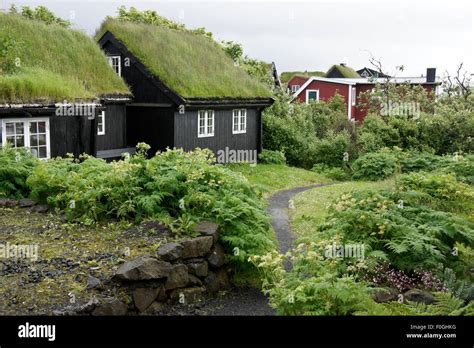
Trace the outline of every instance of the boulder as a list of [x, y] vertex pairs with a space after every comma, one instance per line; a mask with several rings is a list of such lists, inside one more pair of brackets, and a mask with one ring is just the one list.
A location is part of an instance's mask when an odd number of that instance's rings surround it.
[[411, 289], [403, 294], [404, 300], [423, 303], [427, 304], [431, 304], [436, 301], [435, 300], [434, 296], [433, 296], [428, 292], [423, 290], [417, 289]]
[[166, 281], [165, 285], [165, 289], [168, 290], [184, 287], [188, 284], [189, 280], [188, 274], [188, 270], [186, 266], [182, 264], [175, 264], [177, 265], [173, 265], [173, 267]]
[[18, 201], [16, 200], [5, 198], [0, 198], [0, 207], [11, 208], [13, 208], [17, 206], [18, 205]]
[[212, 294], [222, 290], [226, 290], [230, 288], [231, 286], [229, 278], [227, 273], [224, 269], [220, 269], [215, 272], [210, 271], [208, 276], [204, 279], [204, 284], [208, 292]]
[[209, 264], [212, 268], [219, 268], [223, 266], [223, 265], [227, 263], [227, 257], [225, 254], [224, 250], [221, 245], [217, 244], [212, 248], [211, 253], [207, 259]]
[[208, 275], [208, 262], [204, 260], [201, 259], [197, 259], [187, 263], [188, 271], [191, 274], [200, 277], [204, 277]]
[[144, 311], [154, 302], [158, 295], [160, 291], [160, 288], [138, 288], [133, 291], [132, 296], [135, 306], [138, 310], [139, 312], [143, 312]]
[[137, 258], [120, 266], [115, 275], [115, 278], [122, 281], [129, 281], [152, 280], [160, 279], [168, 277], [172, 269], [172, 265], [167, 262], [159, 260], [148, 255], [146, 255]]
[[89, 275], [88, 278], [87, 290], [88, 289], [93, 289], [97, 288], [101, 286], [101, 281], [97, 278], [93, 276]]
[[189, 304], [198, 302], [203, 300], [203, 294], [205, 290], [201, 287], [190, 287], [192, 288], [177, 289], [172, 291], [170, 295], [170, 298], [173, 302], [186, 305]]
[[177, 259], [181, 257], [183, 249], [183, 247], [181, 244], [172, 242], [174, 243], [168, 243], [164, 245], [159, 248], [157, 253], [160, 258], [166, 261], [172, 261]]
[[398, 292], [396, 289], [390, 288], [385, 288], [381, 289], [378, 289], [374, 292], [372, 296], [375, 302], [382, 303], [399, 300], [398, 299]]
[[45, 205], [36, 205], [34, 206], [30, 207], [31, 211], [39, 213], [47, 213], [49, 210], [49, 206]]
[[165, 307], [165, 304], [160, 302], [155, 301], [141, 314], [148, 315], [156, 315], [156, 314], [161, 312]]
[[168, 298], [166, 294], [166, 290], [163, 284], [159, 288], [159, 292], [156, 298], [156, 301], [161, 302], [165, 302]]
[[20, 199], [19, 204], [21, 208], [33, 207], [34, 206], [38, 203], [30, 199]]
[[203, 284], [201, 280], [197, 277], [193, 275], [190, 274], [188, 275], [189, 279], [188, 285], [193, 286], [202, 286]]
[[194, 231], [199, 233], [202, 236], [211, 236], [213, 239], [214, 244], [218, 241], [220, 230], [219, 232], [219, 227], [216, 223], [208, 221], [202, 221], [197, 224], [197, 226], [195, 226]]
[[111, 299], [108, 299], [98, 304], [96, 308], [93, 310], [92, 315], [97, 316], [122, 316], [127, 314], [128, 308], [126, 304], [119, 300], [115, 298]]
[[182, 241], [181, 244], [183, 245], [182, 258], [184, 259], [202, 257], [206, 256], [210, 251], [213, 244], [213, 238], [209, 236], [204, 236], [202, 237], [198, 237]]
[[87, 302], [88, 303], [81, 305], [78, 309], [77, 307], [76, 313], [79, 314], [91, 313], [96, 307], [99, 303], [99, 302], [96, 297], [93, 297], [92, 299]]

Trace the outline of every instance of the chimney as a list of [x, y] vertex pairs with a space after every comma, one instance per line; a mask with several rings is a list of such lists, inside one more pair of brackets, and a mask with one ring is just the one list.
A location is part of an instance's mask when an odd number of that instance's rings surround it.
[[429, 83], [434, 83], [436, 79], [436, 68], [427, 68], [426, 77], [426, 82]]

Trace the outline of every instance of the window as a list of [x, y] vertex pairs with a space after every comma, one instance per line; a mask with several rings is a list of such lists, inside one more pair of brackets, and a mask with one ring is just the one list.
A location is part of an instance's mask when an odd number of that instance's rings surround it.
[[237, 134], [246, 133], [247, 109], [234, 109], [233, 112], [233, 134]]
[[105, 135], [105, 111], [103, 111], [98, 115], [97, 128], [97, 134], [100, 135]]
[[210, 137], [214, 136], [214, 111], [212, 110], [201, 110], [199, 111], [198, 112], [198, 137]]
[[307, 90], [306, 93], [306, 103], [309, 103], [313, 101], [319, 101], [319, 90]]
[[121, 76], [121, 57], [119, 56], [109, 56], [108, 59], [109, 59], [109, 63], [110, 65], [119, 76]]
[[50, 158], [49, 126], [49, 119], [35, 119], [27, 120], [17, 119], [15, 120], [2, 120], [2, 145], [5, 146], [8, 142], [12, 147], [17, 148], [24, 147], [29, 148], [33, 156], [42, 159]]
[[297, 92], [300, 88], [302, 86], [298, 85], [291, 85], [291, 89], [292, 93], [293, 93]]
[[351, 102], [352, 106], [356, 105], [356, 87], [352, 87], [351, 90]]

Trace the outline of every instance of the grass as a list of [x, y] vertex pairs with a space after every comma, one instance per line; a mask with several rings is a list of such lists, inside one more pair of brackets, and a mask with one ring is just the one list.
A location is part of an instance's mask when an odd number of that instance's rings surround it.
[[129, 95], [130, 93], [125, 83], [109, 66], [105, 55], [94, 41], [83, 33], [77, 30], [67, 29], [55, 24], [48, 25], [38, 21], [25, 18], [17, 14], [0, 14], [0, 43], [13, 40], [15, 55], [18, 55], [20, 66], [16, 73], [0, 75], [0, 102], [9, 103], [22, 102], [57, 102], [65, 100], [90, 99], [108, 95]]
[[255, 166], [251, 166], [247, 164], [230, 164], [229, 167], [233, 170], [242, 173], [247, 179], [267, 196], [277, 191], [301, 186], [305, 186], [317, 183], [328, 183], [332, 181], [323, 176], [304, 169], [284, 165], [270, 164], [258, 164]]
[[166, 28], [161, 26], [121, 21], [114, 19], [107, 19], [102, 25], [96, 36], [98, 40], [106, 31], [110, 31], [117, 38], [124, 43], [127, 47], [152, 73], [169, 87], [184, 98], [271, 98], [271, 93], [263, 84], [249, 76], [244, 70], [234, 65], [232, 60], [216, 42], [199, 34]]
[[299, 76], [305, 77], [318, 76], [323, 77], [325, 76], [325, 72], [319, 71], [290, 71], [288, 72], [282, 72], [280, 75], [280, 79], [283, 84], [287, 84], [292, 77], [296, 75]]
[[348, 192], [368, 189], [379, 190], [394, 187], [394, 178], [375, 182], [354, 181], [339, 183], [329, 186], [314, 188], [298, 194], [293, 198], [295, 209], [290, 209], [291, 228], [299, 238], [309, 236], [315, 233], [317, 225], [323, 222], [328, 213], [329, 205], [341, 195]]
[[114, 222], [91, 226], [86, 226], [79, 224], [64, 223], [58, 214], [42, 214], [31, 212], [27, 209], [0, 209], [0, 245], [38, 245], [38, 260], [20, 259], [0, 259], [0, 315], [53, 314], [53, 310], [61, 310], [69, 306], [70, 297], [69, 293], [73, 293], [78, 304], [86, 303], [93, 297], [108, 296], [108, 289], [104, 292], [87, 288], [88, 274], [98, 278], [103, 282], [110, 278], [121, 264], [144, 254], [155, 254], [160, 245], [180, 237], [166, 235], [160, 232], [159, 222], [149, 221], [136, 226]]
[[328, 72], [332, 70], [332, 69], [336, 69], [342, 74], [344, 78], [360, 78], [360, 76], [356, 71], [351, 68], [347, 66], [337, 65], [333, 65], [328, 71]]

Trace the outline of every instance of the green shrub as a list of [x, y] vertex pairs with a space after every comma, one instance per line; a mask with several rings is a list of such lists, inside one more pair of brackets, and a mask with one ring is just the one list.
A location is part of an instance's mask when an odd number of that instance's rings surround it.
[[457, 180], [474, 186], [474, 155], [464, 156], [454, 157], [454, 160], [446, 161], [443, 168], [442, 167], [441, 172], [452, 173], [455, 175]]
[[343, 168], [337, 167], [330, 167], [326, 165], [322, 164], [315, 164], [312, 169], [312, 171], [317, 172], [315, 173], [321, 174], [331, 179], [339, 181], [343, 181], [348, 179], [349, 177], [347, 173]]
[[348, 154], [348, 152], [350, 141], [350, 136], [347, 131], [343, 131], [337, 134], [331, 131], [330, 131], [325, 138], [317, 140], [311, 150], [313, 158], [313, 163], [319, 163], [335, 167], [341, 167], [345, 163], [344, 160], [345, 154]]
[[286, 164], [286, 158], [284, 153], [280, 151], [276, 151], [268, 150], [265, 149], [258, 155], [260, 163], [269, 164]]
[[362, 156], [357, 159], [353, 164], [353, 179], [358, 180], [369, 180], [373, 181], [380, 180], [384, 179], [394, 174], [397, 170], [397, 164], [396, 157], [392, 153], [388, 152], [377, 152], [375, 153], [369, 153]]
[[409, 172], [422, 171], [431, 171], [436, 169], [440, 167], [440, 166], [447, 161], [443, 157], [434, 155], [430, 153], [422, 152], [423, 153], [415, 152], [406, 152], [400, 160], [401, 171], [405, 173]]
[[0, 147], [0, 198], [4, 197], [19, 198], [28, 197], [29, 191], [26, 181], [29, 176], [39, 161], [30, 154], [30, 152], [25, 149], [14, 149], [8, 146], [3, 148]]

